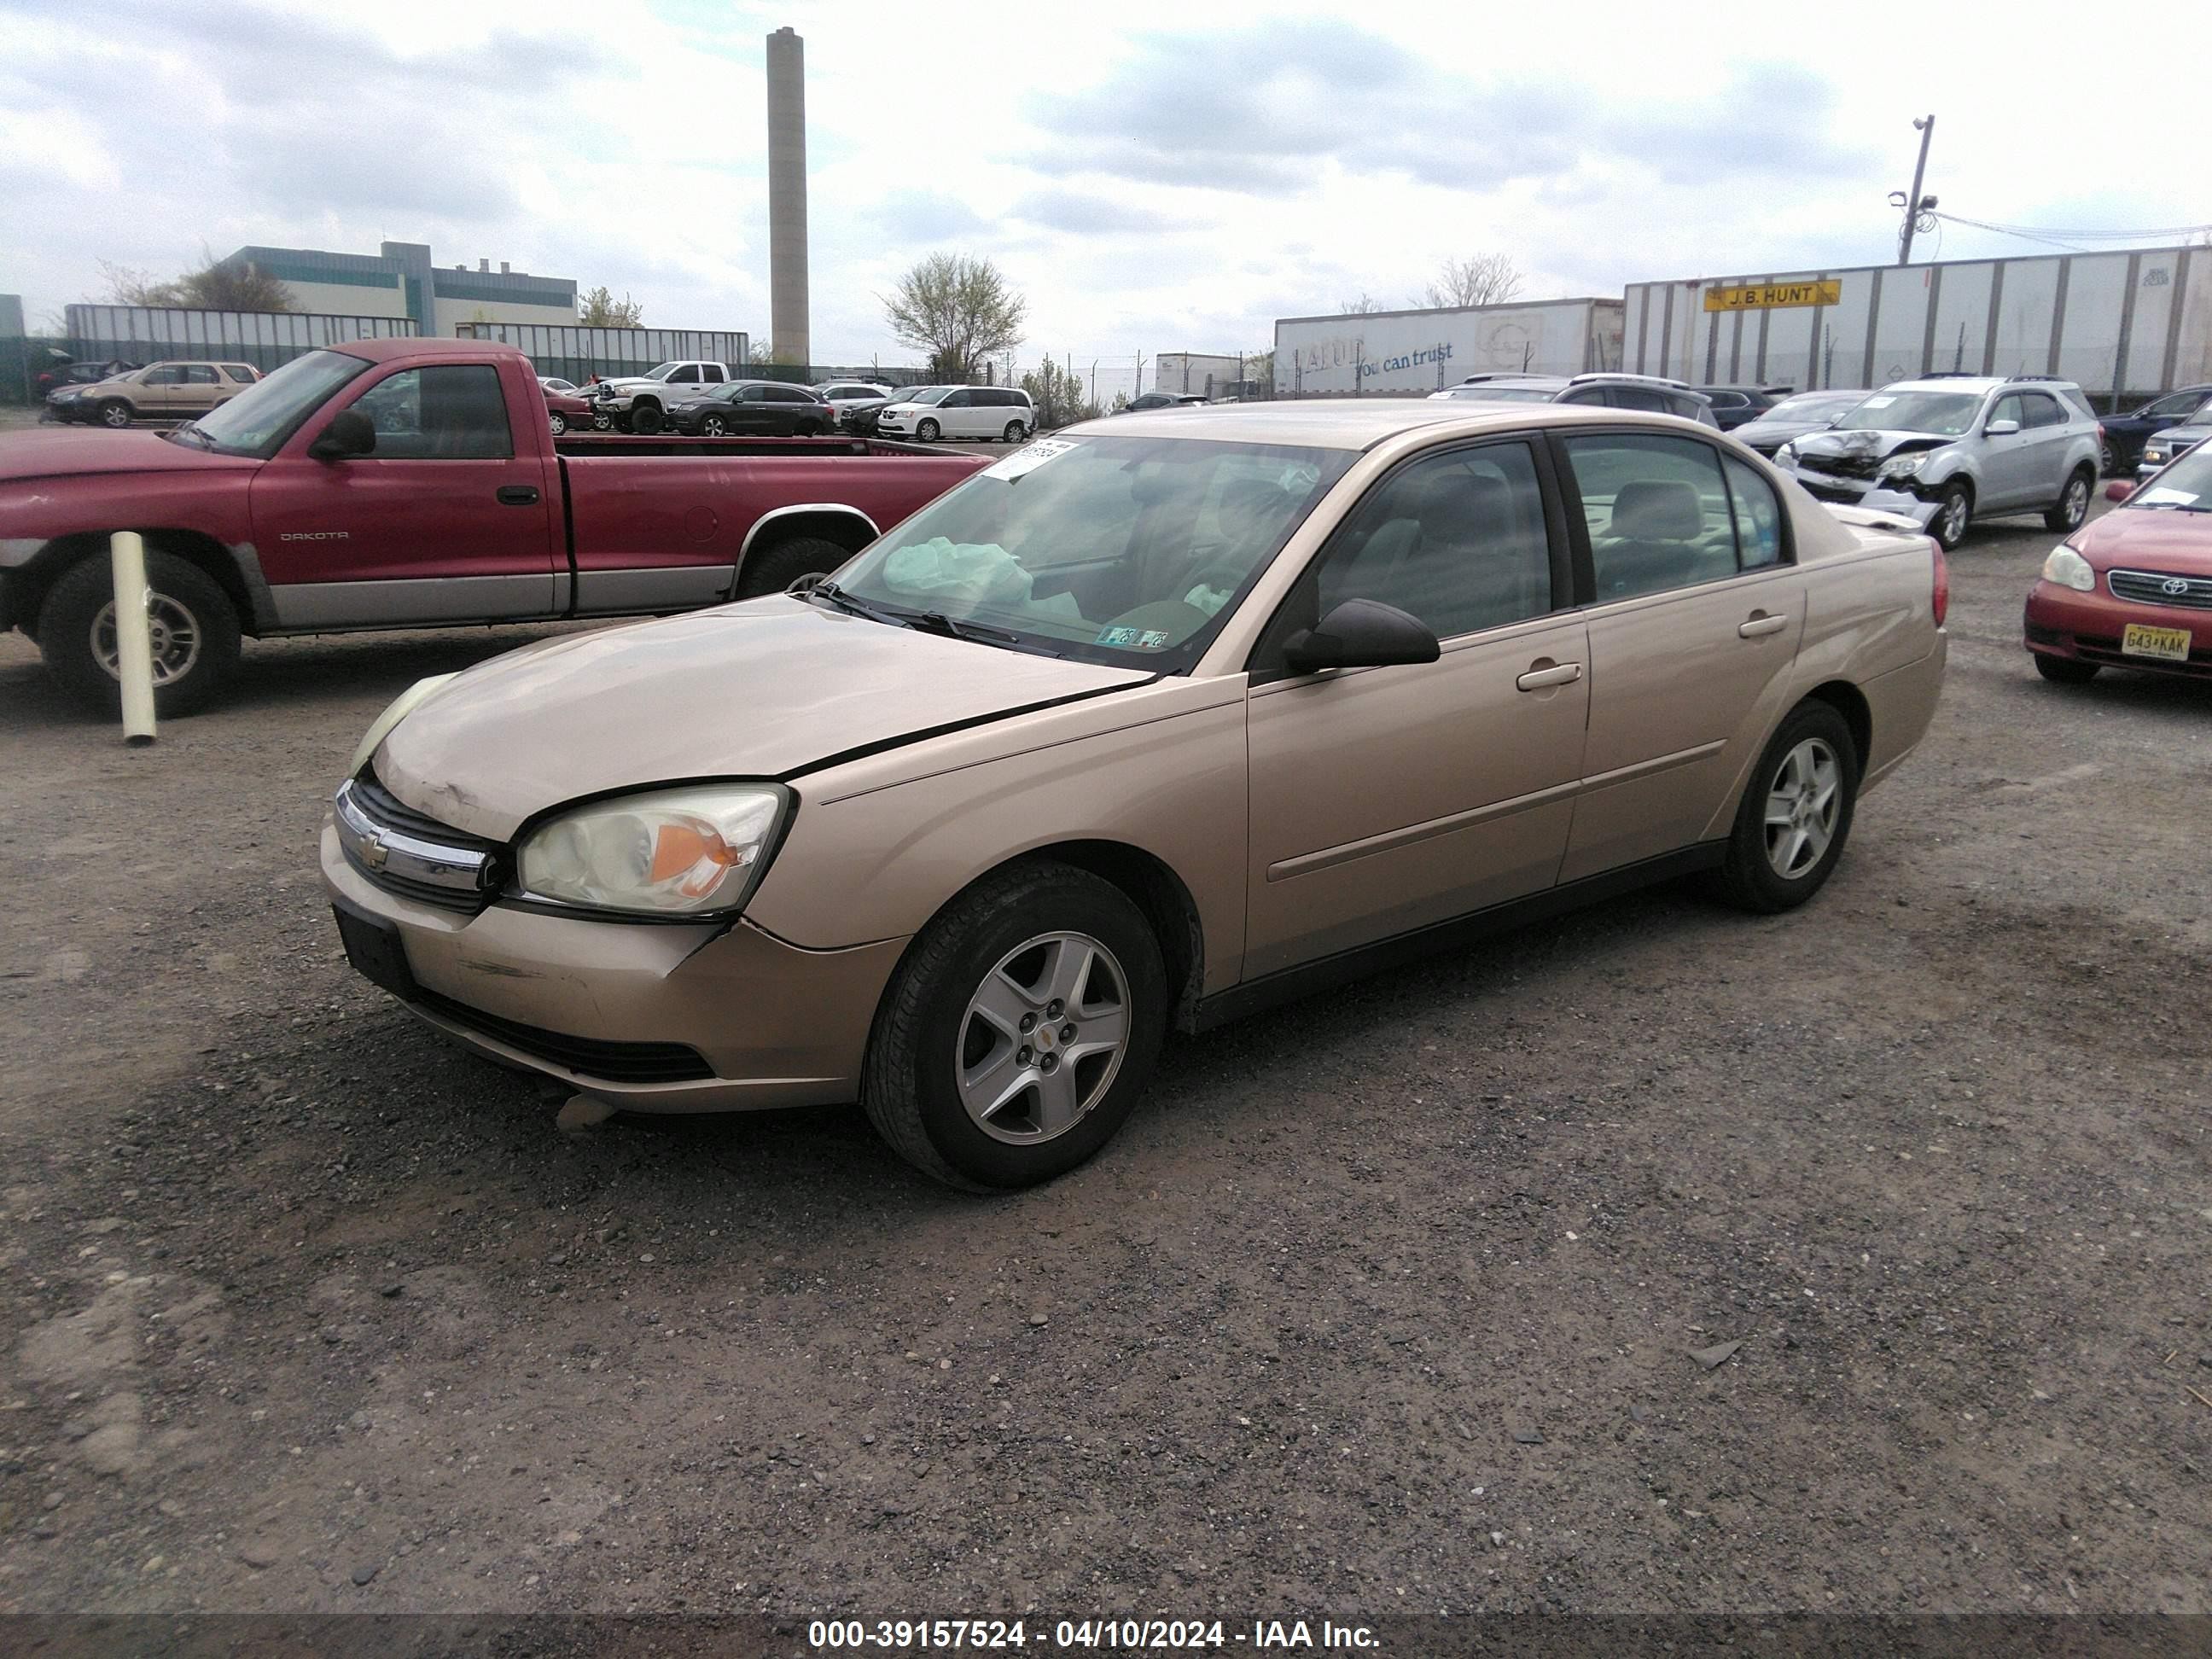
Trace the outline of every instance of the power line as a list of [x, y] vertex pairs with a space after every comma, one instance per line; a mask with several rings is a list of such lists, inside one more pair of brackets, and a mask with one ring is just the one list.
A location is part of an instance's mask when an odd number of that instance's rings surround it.
[[2212, 223], [2120, 230], [2103, 230], [2018, 226], [1984, 221], [1939, 211], [1933, 217], [1972, 228], [2066, 248], [2076, 252], [2086, 251], [2070, 245], [2081, 241], [2116, 242], [2188, 238], [2212, 233]]

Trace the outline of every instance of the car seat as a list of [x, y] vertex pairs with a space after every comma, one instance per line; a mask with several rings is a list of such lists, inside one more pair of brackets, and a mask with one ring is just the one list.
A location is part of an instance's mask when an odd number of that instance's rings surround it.
[[1700, 545], [1705, 529], [1704, 507], [1695, 485], [1683, 480], [1638, 480], [1623, 484], [1613, 501], [1608, 520], [1607, 538], [1594, 550], [1600, 599], [1629, 596], [1682, 586], [1696, 579], [1703, 550]]

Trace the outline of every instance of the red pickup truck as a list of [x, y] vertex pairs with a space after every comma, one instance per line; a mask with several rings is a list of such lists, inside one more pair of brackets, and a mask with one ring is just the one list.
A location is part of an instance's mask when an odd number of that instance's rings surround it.
[[544, 397], [527, 357], [499, 343], [420, 338], [354, 341], [301, 356], [204, 416], [164, 434], [51, 428], [0, 436], [0, 623], [35, 637], [50, 672], [97, 708], [113, 708], [118, 694], [107, 538], [114, 530], [139, 530], [148, 540], [158, 713], [180, 715], [207, 702], [238, 663], [240, 637], [672, 612], [781, 589], [804, 574], [829, 568], [988, 461], [884, 442], [830, 439], [653, 440], [552, 435]]

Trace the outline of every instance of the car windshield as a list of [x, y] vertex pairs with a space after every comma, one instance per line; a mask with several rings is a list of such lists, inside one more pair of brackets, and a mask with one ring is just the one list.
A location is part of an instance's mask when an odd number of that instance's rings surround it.
[[995, 644], [1166, 672], [1187, 672], [1233, 605], [1322, 496], [1357, 458], [1352, 451], [1159, 438], [1090, 437], [1036, 441], [969, 479], [885, 535], [836, 577], [836, 592], [891, 620], [927, 622]]
[[896, 401], [908, 404], [935, 405], [955, 387], [939, 386], [913, 388], [896, 395]]
[[665, 382], [672, 379], [678, 368], [684, 366], [673, 362], [659, 365], [649, 370], [641, 378]]
[[1543, 403], [1551, 401], [1553, 394], [1548, 391], [1534, 388], [1474, 386], [1452, 388], [1449, 395], [1455, 398], [1484, 401]]
[[292, 360], [191, 423], [167, 435], [173, 441], [229, 454], [269, 457], [336, 390], [371, 367], [366, 360], [340, 352], [321, 349]]
[[1781, 422], [1809, 422], [1826, 420], [1850, 410], [1866, 398], [1866, 392], [1852, 391], [1843, 392], [1813, 392], [1790, 397], [1766, 410], [1759, 418]]
[[2212, 511], [2212, 443], [2200, 443], [2166, 466], [2135, 495], [2130, 504], [2145, 507], [2184, 508], [2196, 512]]
[[1912, 391], [1878, 392], [1864, 399], [1857, 407], [1834, 423], [1836, 430], [1882, 430], [1913, 432], [1947, 436], [1959, 435], [1970, 429], [1982, 400], [1979, 394]]

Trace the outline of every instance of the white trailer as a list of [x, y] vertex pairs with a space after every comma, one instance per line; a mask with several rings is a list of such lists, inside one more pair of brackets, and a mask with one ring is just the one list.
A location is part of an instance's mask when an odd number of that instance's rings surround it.
[[1152, 385], [1146, 389], [1176, 394], [1229, 395], [1232, 387], [1245, 378], [1245, 360], [1240, 356], [1215, 354], [1162, 352], [1156, 356]]
[[1278, 398], [1358, 395], [1417, 395], [1440, 389], [1480, 372], [1498, 371], [1568, 374], [1620, 368], [1623, 307], [1620, 300], [1591, 297], [1447, 309], [1426, 309], [1279, 319], [1275, 326], [1275, 386]]
[[2166, 248], [1736, 276], [1634, 284], [1626, 289], [1624, 368], [1702, 384], [1786, 384], [1799, 388], [1873, 386], [1932, 372], [2051, 374], [2076, 382], [2094, 396], [2128, 408], [2166, 388], [2212, 381], [2212, 248]]

